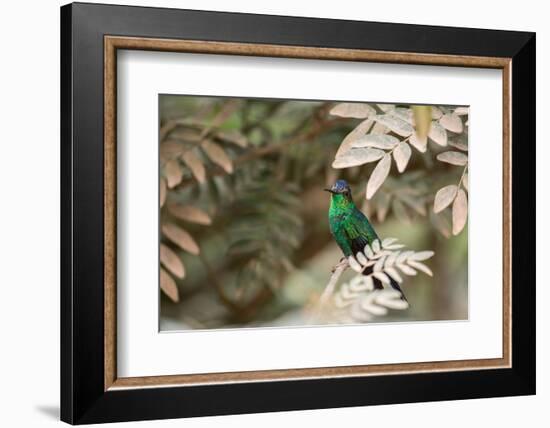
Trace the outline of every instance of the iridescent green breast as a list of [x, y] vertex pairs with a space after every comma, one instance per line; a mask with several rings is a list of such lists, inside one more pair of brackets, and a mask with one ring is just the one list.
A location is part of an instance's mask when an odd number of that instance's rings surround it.
[[378, 237], [372, 226], [367, 218], [355, 205], [350, 199], [341, 194], [334, 194], [331, 199], [331, 203], [329, 211], [329, 224], [331, 233], [339, 246], [346, 257], [363, 250], [366, 244], [370, 244]]

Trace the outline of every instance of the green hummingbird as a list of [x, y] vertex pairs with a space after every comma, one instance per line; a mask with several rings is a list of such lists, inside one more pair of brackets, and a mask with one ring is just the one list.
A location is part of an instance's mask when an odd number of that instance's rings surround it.
[[[329, 224], [331, 233], [346, 258], [354, 256], [359, 252], [363, 252], [366, 245], [370, 245], [379, 238], [373, 227], [366, 216], [357, 208], [353, 201], [352, 197], [351, 188], [345, 180], [340, 179], [336, 181], [332, 188], [323, 189], [331, 193], [331, 201], [329, 211]], [[403, 300], [407, 301], [405, 296], [398, 283], [389, 275], [391, 287], [400, 292]], [[373, 278], [375, 288], [379, 289], [383, 288], [382, 282], [377, 278]], [[364, 276], [372, 273], [372, 265], [363, 271]]]

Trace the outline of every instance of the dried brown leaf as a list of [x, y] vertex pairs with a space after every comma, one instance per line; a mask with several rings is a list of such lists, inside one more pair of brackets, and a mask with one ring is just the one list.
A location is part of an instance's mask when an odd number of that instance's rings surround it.
[[169, 159], [173, 157], [178, 156], [185, 150], [185, 146], [179, 141], [173, 139], [169, 139], [161, 143], [160, 148], [160, 154]]
[[391, 157], [389, 154], [385, 154], [379, 162], [373, 171], [368, 181], [366, 195], [367, 199], [371, 199], [372, 197], [384, 182], [389, 174], [391, 166]]
[[376, 272], [382, 271], [382, 270], [384, 266], [385, 258], [387, 257], [383, 256], [385, 257], [380, 257], [373, 267], [373, 271]]
[[198, 182], [202, 183], [205, 181], [206, 175], [205, 169], [203, 163], [196, 154], [189, 150], [182, 154], [181, 158], [189, 168], [194, 176]]
[[344, 139], [340, 145], [335, 157], [339, 157], [351, 149], [353, 144], [360, 138], [364, 136], [370, 129], [374, 123], [370, 118], [362, 122], [349, 133]]
[[243, 148], [248, 146], [248, 140], [246, 136], [235, 130], [231, 131], [220, 131], [217, 133], [217, 137], [222, 140], [236, 145]]
[[211, 161], [223, 168], [227, 173], [231, 174], [233, 171], [233, 163], [231, 159], [223, 149], [217, 144], [209, 140], [204, 140], [201, 144], [201, 146]]
[[449, 113], [444, 115], [439, 119], [439, 123], [446, 129], [452, 132], [457, 133], [462, 133], [463, 129], [463, 125], [462, 121], [459, 116], [453, 113]]
[[466, 193], [460, 188], [453, 204], [452, 211], [452, 222], [453, 226], [452, 229], [453, 235], [458, 235], [463, 229], [465, 225], [467, 220], [468, 210], [468, 205]]
[[167, 246], [161, 243], [160, 246], [160, 260], [163, 265], [175, 276], [181, 279], [185, 278], [185, 269], [183, 264], [179, 256]]
[[383, 249], [387, 249], [389, 245], [390, 246], [398, 242], [398, 239], [396, 238], [386, 238], [382, 241], [381, 245]]
[[397, 264], [397, 266], [403, 273], [407, 275], [414, 276], [417, 274], [416, 270], [409, 266], [405, 264]]
[[368, 262], [368, 260], [362, 252], [357, 252], [355, 256], [357, 261], [363, 266], [365, 266]]
[[363, 268], [360, 264], [355, 258], [354, 256], [349, 256], [348, 258], [348, 262], [351, 268], [355, 271], [359, 273], [361, 273], [363, 269]]
[[349, 286], [350, 290], [357, 293], [365, 291], [369, 291], [373, 290], [373, 284], [372, 277], [370, 276], [357, 275], [349, 281]]
[[161, 207], [163, 206], [166, 200], [167, 190], [166, 180], [162, 177], [161, 176], [159, 184], [160, 186], [159, 192], [160, 206]]
[[172, 223], [166, 223], [162, 225], [161, 229], [164, 235], [173, 242], [186, 251], [192, 254], [197, 255], [201, 252], [198, 245], [191, 235], [187, 231], [176, 225]]
[[415, 261], [423, 261], [428, 259], [432, 257], [435, 253], [432, 251], [422, 251], [412, 254], [409, 258], [409, 262], [410, 260]]
[[170, 213], [179, 219], [186, 221], [203, 225], [210, 225], [212, 221], [209, 215], [204, 211], [196, 207], [189, 205], [181, 205], [173, 204], [168, 206]]
[[397, 138], [393, 136], [381, 134], [370, 134], [362, 137], [353, 143], [352, 147], [357, 148], [368, 147], [381, 149], [388, 150], [392, 149], [400, 142]]
[[440, 108], [436, 107], [437, 106], [432, 106], [431, 111], [431, 115], [433, 120], [438, 120], [443, 114], [443, 113]]
[[405, 262], [410, 256], [414, 254], [414, 251], [408, 250], [406, 251], [404, 251], [397, 257], [396, 262], [397, 264], [401, 264]]
[[432, 122], [429, 133], [428, 132], [428, 137], [437, 144], [441, 146], [446, 146], [447, 144], [447, 131], [437, 122]]
[[174, 302], [179, 302], [179, 294], [177, 286], [173, 279], [165, 270], [161, 268], [160, 271], [160, 286], [162, 291]]
[[455, 198], [457, 194], [458, 188], [455, 184], [449, 185], [442, 188], [437, 192], [434, 201], [434, 212], [439, 213], [452, 203]]
[[448, 151], [437, 155], [437, 159], [442, 162], [443, 162], [458, 166], [465, 166], [468, 162], [468, 156], [463, 153], [454, 151]]
[[399, 291], [393, 290], [382, 290], [376, 294], [376, 303], [381, 306], [387, 308], [397, 310], [403, 310], [408, 308], [409, 304], [402, 299], [402, 295]]
[[367, 104], [361, 103], [340, 103], [335, 106], [330, 110], [329, 114], [336, 116], [350, 118], [365, 119], [377, 113], [374, 108]]
[[468, 145], [463, 142], [464, 141], [454, 140], [449, 140], [448, 142], [450, 146], [451, 146], [463, 151], [468, 151]]
[[348, 151], [341, 156], [336, 158], [332, 164], [332, 167], [338, 169], [343, 168], [347, 168], [360, 165], [367, 163], [376, 161], [380, 159], [384, 156], [385, 152], [379, 149], [372, 148], [366, 147], [368, 148], [362, 148], [352, 149]]
[[409, 142], [416, 149], [420, 152], [422, 153], [426, 152], [427, 148], [427, 137], [423, 138], [419, 137], [416, 132], [411, 135]]
[[397, 117], [393, 116], [389, 114], [383, 115], [377, 115], [372, 118], [377, 122], [381, 124], [388, 128], [393, 132], [403, 137], [408, 137], [414, 132], [414, 128], [410, 124], [403, 120]]
[[380, 123], [376, 122], [372, 128], [371, 132], [371, 135], [381, 135], [388, 134], [390, 131], [390, 129]]
[[430, 276], [433, 276], [433, 272], [424, 264], [413, 260], [409, 260], [408, 263], [409, 265], [417, 270], [421, 271], [425, 273]]
[[392, 267], [386, 267], [385, 270], [388, 275], [389, 276], [397, 282], [400, 283], [404, 282], [403, 281], [403, 279], [396, 269]]
[[389, 277], [383, 272], [379, 271], [377, 272], [373, 272], [372, 276], [378, 279], [383, 283], [388, 285], [390, 284], [390, 280]]
[[469, 113], [469, 107], [458, 107], [454, 110], [454, 114], [459, 115], [457, 116], [468, 115]]
[[395, 105], [393, 104], [377, 104], [377, 105], [382, 111], [386, 113], [391, 111], [395, 109]]
[[[170, 139], [175, 139], [182, 142], [191, 143], [195, 144], [200, 142], [200, 131], [194, 129], [188, 128], [180, 129], [175, 131], [170, 134]], [[179, 124], [185, 124], [185, 122], [181, 123], [178, 119]]]
[[409, 108], [397, 107], [387, 113], [390, 115], [396, 117], [410, 124], [410, 125], [414, 125], [414, 120], [413, 111]]
[[430, 212], [430, 220], [432, 224], [445, 238], [449, 238], [451, 235], [451, 227], [450, 223], [444, 214], [435, 214], [432, 212]]
[[393, 156], [398, 170], [401, 174], [405, 169], [411, 156], [411, 149], [408, 143], [403, 141], [393, 150]]
[[179, 184], [182, 180], [183, 174], [182, 170], [177, 159], [172, 159], [165, 164], [164, 168], [164, 172], [167, 182], [168, 188], [172, 188]]

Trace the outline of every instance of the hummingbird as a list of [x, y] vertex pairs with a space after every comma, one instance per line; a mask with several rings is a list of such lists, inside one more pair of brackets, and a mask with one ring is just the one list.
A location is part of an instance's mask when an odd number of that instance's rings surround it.
[[[329, 211], [329, 224], [331, 233], [346, 258], [354, 256], [359, 252], [363, 252], [366, 245], [371, 245], [375, 240], [379, 240], [379, 237], [365, 214], [358, 209], [354, 203], [352, 197], [351, 189], [349, 185], [345, 180], [340, 179], [330, 188], [323, 189], [331, 193], [331, 201]], [[407, 301], [405, 296], [398, 283], [388, 274], [392, 288], [400, 292], [403, 300]], [[374, 288], [379, 289], [383, 288], [382, 282], [378, 278], [373, 278]], [[372, 273], [372, 265], [363, 270], [363, 275], [368, 275]]]

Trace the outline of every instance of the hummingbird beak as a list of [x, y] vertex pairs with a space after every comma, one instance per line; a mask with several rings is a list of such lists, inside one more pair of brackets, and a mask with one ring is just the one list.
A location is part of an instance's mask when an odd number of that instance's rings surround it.
[[323, 190], [331, 193], [335, 193], [334, 192], [333, 190], [328, 188], [324, 188]]

